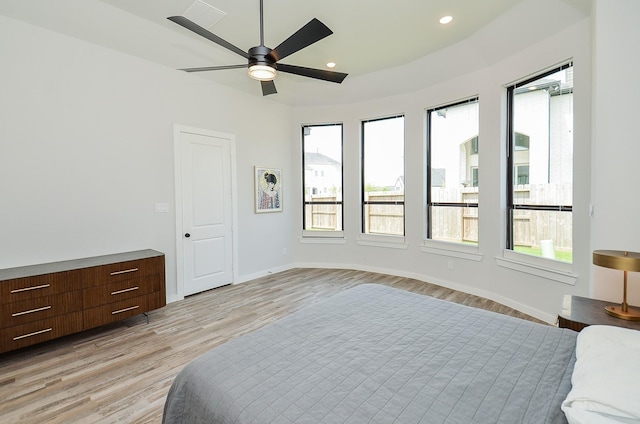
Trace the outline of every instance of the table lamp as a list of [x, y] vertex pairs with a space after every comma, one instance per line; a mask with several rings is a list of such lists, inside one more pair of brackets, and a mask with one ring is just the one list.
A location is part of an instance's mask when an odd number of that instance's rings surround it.
[[623, 294], [623, 303], [619, 306], [606, 306], [605, 310], [609, 315], [626, 320], [636, 321], [640, 321], [640, 310], [629, 307], [627, 303], [627, 275], [628, 271], [640, 272], [640, 253], [624, 251], [606, 250], [597, 250], [593, 252], [593, 264], [609, 268], [620, 270], [624, 271]]

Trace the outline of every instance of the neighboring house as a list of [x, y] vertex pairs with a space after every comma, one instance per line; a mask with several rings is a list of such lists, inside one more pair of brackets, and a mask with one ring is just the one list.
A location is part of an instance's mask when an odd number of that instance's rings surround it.
[[446, 169], [442, 168], [432, 168], [431, 173], [432, 181], [431, 183], [432, 187], [438, 187], [440, 188], [445, 187], [446, 177]]
[[311, 188], [310, 193], [305, 193], [306, 196], [333, 196], [337, 195], [336, 188], [342, 186], [340, 179], [341, 171], [341, 164], [337, 161], [325, 155], [318, 153], [305, 152], [304, 157], [305, 181], [305, 185]]
[[[518, 114], [519, 119], [514, 124], [514, 129], [516, 133], [515, 146], [515, 163], [514, 184], [544, 184], [548, 183], [561, 184], [572, 181], [572, 170], [559, 165], [573, 158], [573, 114], [564, 104], [569, 105], [573, 103], [573, 75], [574, 69], [570, 68], [567, 73], [570, 81], [544, 80], [534, 86], [524, 86], [516, 92], [516, 101], [527, 113]], [[545, 119], [549, 124], [541, 125], [536, 119]], [[542, 128], [550, 128], [550, 132], [539, 130]]]

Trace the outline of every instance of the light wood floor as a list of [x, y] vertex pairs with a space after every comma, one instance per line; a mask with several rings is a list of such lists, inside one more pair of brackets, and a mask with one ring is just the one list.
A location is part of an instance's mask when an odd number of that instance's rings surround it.
[[295, 269], [233, 286], [227, 286], [192, 296], [149, 314], [149, 325], [143, 315], [114, 324], [20, 350], [0, 355], [0, 423], [160, 423], [165, 397], [176, 374], [190, 361], [216, 346], [254, 330], [317, 300], [362, 283], [378, 283], [531, 320], [535, 319], [492, 301], [412, 279], [351, 270]]

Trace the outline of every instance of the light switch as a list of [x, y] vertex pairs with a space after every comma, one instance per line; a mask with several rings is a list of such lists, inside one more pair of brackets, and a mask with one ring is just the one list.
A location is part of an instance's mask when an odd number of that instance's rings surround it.
[[156, 203], [155, 206], [155, 212], [158, 213], [168, 213], [169, 211], [169, 207], [168, 203]]

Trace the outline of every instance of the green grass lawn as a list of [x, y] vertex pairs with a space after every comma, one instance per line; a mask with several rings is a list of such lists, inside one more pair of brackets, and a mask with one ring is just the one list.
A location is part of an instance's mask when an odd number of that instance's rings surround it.
[[[540, 247], [533, 247], [515, 246], [514, 251], [531, 255], [536, 256], [542, 257], [542, 252]], [[560, 261], [572, 263], [572, 251], [563, 251], [555, 250], [556, 259]]]

